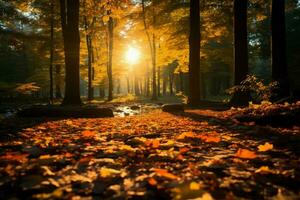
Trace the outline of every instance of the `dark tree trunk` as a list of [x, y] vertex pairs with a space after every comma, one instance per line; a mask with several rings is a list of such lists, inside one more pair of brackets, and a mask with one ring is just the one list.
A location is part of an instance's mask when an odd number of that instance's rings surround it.
[[[153, 72], [152, 70], [153, 75], [152, 96], [152, 100], [157, 100], [157, 87], [156, 66], [157, 60], [156, 55], [157, 51], [156, 46], [156, 36], [154, 32], [153, 34], [153, 41], [152, 48], [153, 52], [152, 56], [153, 62], [152, 60], [153, 68]], [[155, 6], [156, 2], [157, 1], [153, 0], [152, 4], [153, 13], [152, 11], [153, 19], [153, 29], [157, 28], [156, 27], [156, 15]]]
[[130, 82], [129, 77], [126, 78], [127, 84], [127, 93], [130, 94], [131, 93], [130, 88]]
[[189, 88], [190, 92], [189, 93], [189, 97], [188, 102], [191, 106], [195, 106], [199, 104], [200, 98], [201, 97], [200, 92], [200, 38], [200, 0], [191, 0], [190, 3], [190, 28], [189, 49], [190, 53], [189, 62], [189, 83], [190, 81]]
[[53, 92], [54, 88], [53, 83], [53, 68], [54, 50], [54, 4], [53, 0], [51, 0], [50, 6], [51, 8], [50, 25], [50, 58], [49, 75], [50, 81], [49, 96], [50, 104], [54, 103], [53, 102], [53, 97], [54, 99]]
[[92, 54], [92, 39], [90, 34], [89, 36], [88, 23], [87, 18], [88, 17], [84, 16], [84, 22], [86, 34], [86, 40], [88, 55], [88, 101], [93, 100], [94, 96], [93, 98], [93, 69], [92, 62], [93, 58]]
[[152, 100], [157, 100], [157, 91], [156, 76], [156, 38], [154, 33], [153, 35], [153, 56], [152, 60], [153, 58], [152, 65], [153, 63], [152, 70], [152, 77], [153, 75], [152, 80]]
[[56, 65], [56, 85], [55, 94], [57, 95], [55, 95], [57, 99], [61, 99], [62, 98], [61, 87], [61, 78], [62, 80], [61, 73], [61, 65]]
[[173, 88], [174, 78], [174, 74], [171, 72], [169, 75], [169, 84], [170, 96], [173, 96], [174, 94]]
[[167, 92], [167, 77], [163, 77], [163, 96], [166, 96]]
[[121, 80], [119, 79], [117, 79], [117, 94], [120, 94], [121, 92]]
[[100, 83], [99, 88], [99, 94], [100, 98], [105, 98], [105, 82], [103, 79]]
[[157, 74], [157, 89], [158, 97], [162, 96], [161, 95], [161, 90], [160, 92], [161, 86], [161, 80], [160, 82], [161, 78], [160, 80], [161, 73], [160, 75], [161, 71], [160, 67], [158, 67]]
[[61, 12], [61, 19], [62, 27], [64, 42], [65, 64], [66, 69], [65, 70], [65, 94], [63, 102], [64, 105], [81, 105], [80, 92], [80, 73], [79, 69], [80, 63], [80, 45], [79, 22], [79, 4], [80, 6], [79, 0], [60, 0]]
[[235, 85], [239, 85], [243, 80], [245, 80], [248, 74], [248, 53], [247, 22], [247, 0], [235, 0], [234, 3], [234, 57], [235, 75], [235, 79], [234, 81]]
[[[157, 93], [156, 76], [156, 40], [154, 32], [152, 36], [152, 41], [150, 35], [146, 21], [146, 13], [145, 4], [145, 0], [142, 0], [142, 12], [144, 27], [148, 41], [150, 49], [150, 51], [152, 59], [152, 100], [157, 100]], [[155, 30], [156, 20], [155, 8], [154, 6], [156, 2], [153, 0], [152, 4], [153, 27]]]
[[147, 86], [146, 92], [146, 96], [149, 97], [150, 95], [150, 75], [148, 74], [150, 74], [149, 70], [149, 66], [147, 63], [147, 75], [145, 76], [147, 76], [146, 80], [147, 78], [147, 83], [146, 88]]
[[108, 28], [108, 36], [109, 40], [108, 43], [109, 57], [107, 73], [108, 73], [108, 80], [109, 84], [108, 93], [108, 99], [109, 101], [113, 100], [113, 83], [112, 66], [113, 48], [113, 37], [114, 25], [113, 18], [111, 17], [109, 17]]
[[[234, 3], [234, 64], [235, 74], [234, 85], [240, 85], [243, 80], [245, 80], [248, 74], [248, 45], [247, 22], [247, 12], [248, 0], [235, 0]], [[238, 105], [248, 105], [248, 102], [251, 100], [250, 93], [246, 91], [241, 91], [234, 94], [233, 98], [231, 100], [231, 104]]]
[[143, 82], [141, 78], [139, 80], [139, 85], [140, 95], [143, 95]]
[[180, 83], [180, 91], [183, 92], [184, 92], [184, 88], [183, 77], [183, 73], [181, 70], [179, 73], [179, 77], [180, 81], [179, 79]]
[[134, 87], [135, 95], [138, 96], [140, 95], [139, 84], [138, 79], [136, 73], [134, 76]]
[[274, 100], [277, 100], [286, 97], [290, 96], [289, 86], [286, 51], [286, 33], [285, 10], [285, 0], [272, 0], [272, 17], [271, 21], [272, 31], [272, 77], [273, 81], [277, 81], [279, 85], [277, 90], [274, 91]]

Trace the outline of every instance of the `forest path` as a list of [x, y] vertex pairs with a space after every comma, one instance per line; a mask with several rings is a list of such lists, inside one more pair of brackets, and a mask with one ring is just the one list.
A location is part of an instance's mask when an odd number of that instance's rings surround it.
[[223, 112], [216, 112], [200, 110], [189, 111], [179, 114], [171, 114], [156, 110], [149, 113], [127, 117], [119, 117], [104, 119], [76, 119], [54, 120], [15, 120], [1, 128], [9, 132], [13, 126], [23, 126], [28, 122], [27, 127], [18, 132], [18, 136], [1, 142], [0, 152], [0, 199], [6, 199], [14, 197], [21, 199], [31, 198], [46, 199], [69, 199], [73, 197], [78, 197], [106, 199], [122, 199], [126, 197], [130, 199], [188, 199], [200, 197], [204, 199], [261, 199], [268, 198], [279, 199], [283, 198], [298, 199], [300, 194], [300, 176], [299, 139], [287, 144], [287, 140], [283, 141], [275, 130], [250, 124], [239, 124], [226, 117], [217, 117]]

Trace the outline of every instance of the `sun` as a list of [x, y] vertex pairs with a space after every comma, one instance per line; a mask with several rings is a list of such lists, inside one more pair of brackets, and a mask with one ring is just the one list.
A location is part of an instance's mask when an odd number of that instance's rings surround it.
[[139, 61], [140, 57], [140, 52], [137, 48], [131, 47], [130, 46], [126, 53], [126, 58], [127, 62], [131, 64], [135, 64]]

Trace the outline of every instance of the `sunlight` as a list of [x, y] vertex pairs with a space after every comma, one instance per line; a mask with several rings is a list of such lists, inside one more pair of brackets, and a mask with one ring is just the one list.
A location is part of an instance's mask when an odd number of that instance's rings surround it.
[[131, 47], [127, 50], [126, 55], [126, 59], [128, 63], [132, 64], [136, 64], [140, 58], [140, 52], [137, 48]]

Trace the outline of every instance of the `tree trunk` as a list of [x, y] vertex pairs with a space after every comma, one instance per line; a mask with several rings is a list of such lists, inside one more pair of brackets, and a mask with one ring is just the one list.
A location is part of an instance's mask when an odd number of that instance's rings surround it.
[[286, 97], [290, 96], [289, 85], [288, 74], [286, 52], [286, 33], [285, 10], [285, 0], [272, 0], [272, 17], [271, 21], [272, 31], [272, 77], [273, 81], [277, 81], [279, 85], [277, 90], [274, 91], [274, 100], [277, 100]]
[[161, 86], [161, 78], [160, 80], [161, 73], [160, 75], [161, 71], [161, 69], [162, 68], [158, 67], [157, 74], [157, 89], [158, 97], [162, 96], [161, 95], [161, 90], [160, 92]]
[[120, 94], [121, 92], [121, 80], [119, 79], [117, 79], [117, 94]]
[[130, 88], [130, 81], [128, 75], [126, 79], [127, 83], [127, 93], [130, 94], [131, 93]]
[[166, 96], [167, 92], [167, 77], [163, 77], [163, 96]]
[[[240, 85], [242, 81], [246, 79], [248, 74], [248, 45], [247, 22], [247, 7], [248, 3], [247, 0], [235, 0], [234, 3], [234, 64], [235, 74], [234, 85]], [[239, 91], [241, 92], [236, 92], [231, 100], [231, 104], [238, 105], [248, 105], [248, 102], [251, 101], [250, 93], [247, 91]]]
[[189, 49], [190, 53], [189, 58], [189, 80], [190, 84], [189, 89], [190, 90], [189, 95], [188, 103], [192, 106], [195, 106], [199, 104], [200, 98], [201, 97], [200, 92], [200, 38], [200, 0], [191, 0], [190, 3], [190, 28]]
[[113, 33], [114, 29], [113, 24], [114, 24], [113, 19], [112, 17], [109, 17], [108, 26], [108, 39], [109, 37], [108, 46], [109, 56], [108, 67], [107, 71], [108, 75], [109, 86], [108, 91], [108, 101], [114, 100], [113, 99], [113, 83], [112, 66], [113, 48]]
[[53, 0], [51, 0], [50, 6], [51, 8], [50, 25], [50, 58], [49, 75], [50, 81], [49, 96], [50, 104], [54, 103], [53, 102], [53, 69], [54, 50], [54, 4]]
[[174, 94], [173, 88], [174, 78], [174, 74], [171, 72], [169, 75], [169, 84], [170, 96], [173, 96]]
[[152, 100], [157, 100], [157, 92], [156, 77], [156, 38], [154, 33], [153, 35], [153, 56], [152, 60], [153, 58], [152, 65], [153, 63], [152, 70], [152, 76], [153, 74], [152, 80], [153, 78], [152, 83]]
[[134, 88], [135, 94], [137, 96], [141, 95], [140, 94], [139, 85], [138, 79], [136, 74], [134, 74], [134, 86], [135, 90]]
[[81, 105], [80, 92], [80, 73], [79, 69], [80, 65], [80, 45], [79, 22], [79, 4], [80, 6], [79, 0], [60, 0], [61, 12], [61, 19], [62, 27], [64, 42], [65, 64], [66, 69], [65, 72], [65, 94], [63, 102], [63, 105]]
[[55, 95], [57, 99], [61, 99], [62, 98], [61, 89], [61, 78], [62, 80], [61, 75], [61, 65], [56, 65], [56, 85], [55, 94], [57, 95]]
[[88, 99], [89, 101], [93, 100], [93, 73], [92, 58], [93, 60], [92, 51], [92, 39], [90, 34], [89, 36], [88, 23], [87, 18], [88, 17], [84, 16], [84, 23], [86, 35], [86, 41], [88, 56]]
[[147, 84], [146, 88], [147, 86], [146, 92], [146, 96], [149, 97], [150, 95], [150, 75], [148, 74], [150, 74], [149, 70], [149, 66], [147, 62], [147, 75], [146, 73], [147, 79]]
[[179, 79], [180, 83], [180, 92], [184, 93], [184, 88], [183, 77], [183, 73], [181, 70], [179, 73], [179, 77], [180, 81]]
[[[157, 99], [157, 95], [156, 76], [156, 40], [154, 32], [152, 36], [152, 40], [151, 42], [151, 38], [146, 21], [146, 15], [145, 4], [145, 0], [142, 0], [142, 12], [144, 27], [148, 41], [152, 58], [152, 96], [152, 100], [156, 100]], [[152, 5], [153, 13], [152, 12], [153, 18], [153, 24], [154, 30], [156, 22], [155, 9], [154, 5]], [[154, 2], [151, 3], [154, 4]]]

